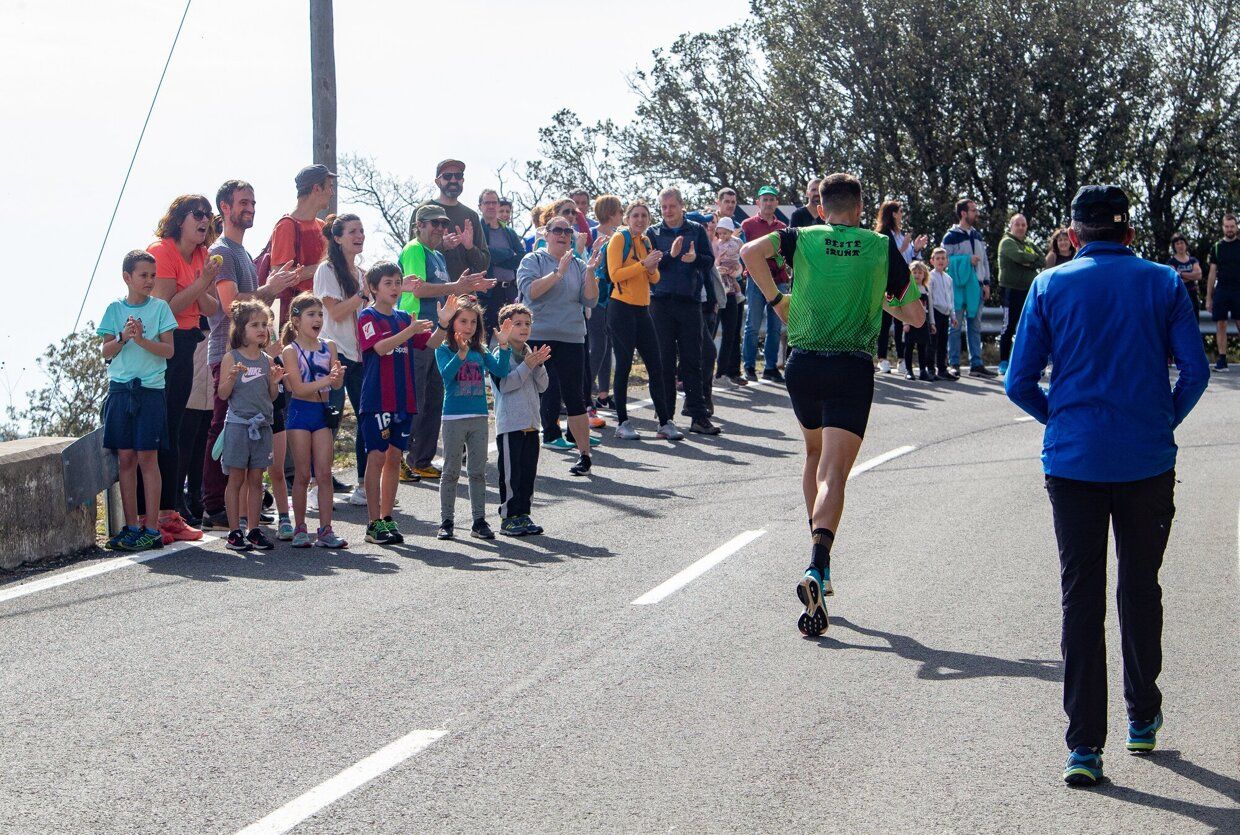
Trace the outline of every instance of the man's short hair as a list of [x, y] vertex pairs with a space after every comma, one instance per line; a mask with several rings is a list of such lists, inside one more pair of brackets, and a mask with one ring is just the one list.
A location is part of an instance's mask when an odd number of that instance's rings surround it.
[[131, 251], [124, 257], [122, 267], [124, 273], [131, 274], [139, 263], [148, 263], [155, 264], [155, 257], [147, 251], [138, 249]]
[[488, 188], [482, 190], [479, 195], [478, 201], [480, 207], [485, 197], [489, 194], [494, 195], [499, 202], [499, 195], [497, 191], [493, 189]]
[[222, 214], [222, 205], [226, 203], [232, 204], [234, 193], [240, 190], [249, 190], [253, 193], [253, 186], [249, 183], [245, 181], [237, 179], [233, 179], [225, 182], [217, 189], [216, 202], [217, 213]]
[[842, 211], [848, 211], [856, 207], [860, 203], [862, 191], [860, 180], [852, 174], [838, 172], [829, 175], [820, 183], [819, 192], [823, 208], [825, 212]]
[[660, 191], [659, 196], [660, 201], [666, 197], [675, 197], [676, 200], [682, 204], [685, 202], [679, 189], [675, 187], [667, 187]]
[[1228, 212], [1223, 215], [1222, 220], [1224, 222], [1230, 220], [1236, 223], [1237, 217], [1234, 213]]
[[737, 193], [736, 190], [730, 187], [724, 187], [718, 190], [716, 198], [718, 200], [722, 200], [725, 196], [729, 196], [737, 197]]
[[583, 188], [578, 188], [573, 190], [568, 193], [568, 197], [574, 198], [578, 195], [585, 196], [588, 200], [589, 196], [589, 192]]
[[1076, 235], [1081, 244], [1085, 244], [1096, 241], [1106, 241], [1118, 243], [1124, 243], [1130, 226], [1124, 223], [1118, 224], [1111, 223], [1101, 224], [1086, 223], [1081, 221], [1072, 221], [1071, 228]]
[[958, 200], [955, 205], [955, 215], [958, 220], [963, 214], [967, 212], [970, 204], [975, 203], [975, 201], [965, 197], [964, 199]]

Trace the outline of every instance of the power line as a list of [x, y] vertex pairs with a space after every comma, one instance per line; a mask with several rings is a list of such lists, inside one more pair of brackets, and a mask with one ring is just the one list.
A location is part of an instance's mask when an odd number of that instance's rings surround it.
[[81, 316], [113, 225], [116, 216], [154, 108], [186, 19], [192, 0], [187, 1], [147, 113], [113, 210], [81, 303], [73, 327], [73, 332], [77, 331]]

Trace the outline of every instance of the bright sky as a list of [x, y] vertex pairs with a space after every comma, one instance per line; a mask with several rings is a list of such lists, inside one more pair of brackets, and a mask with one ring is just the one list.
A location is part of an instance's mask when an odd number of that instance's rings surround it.
[[[529, 0], [519, 4], [462, 0], [439, 4], [370, 0], [335, 0], [339, 152], [372, 155], [381, 167], [429, 183], [437, 160], [451, 155], [467, 161], [466, 197], [493, 183], [492, 171], [508, 158], [526, 159], [536, 153], [538, 131], [560, 107], [572, 107], [588, 122], [607, 115], [626, 122], [635, 106], [624, 77], [682, 32], [714, 30], [746, 16], [748, 0], [628, 0], [620, 5]], [[0, 0], [0, 96], [6, 117], [0, 140], [6, 186], [0, 205], [0, 241], [10, 258], [8, 304], [0, 306], [0, 408], [42, 383], [34, 358], [71, 329], [121, 182], [183, 8], [183, 0]], [[234, 176], [254, 183], [260, 214], [245, 243], [254, 255], [264, 246], [276, 217], [294, 207], [293, 175], [311, 160], [308, 0], [194, 0], [82, 316], [96, 322], [108, 301], [124, 292], [118, 267], [125, 251], [149, 245], [158, 219], [177, 194], [199, 192], [213, 199], [219, 183]], [[382, 238], [377, 224], [361, 211], [371, 237], [363, 261], [377, 260]]]

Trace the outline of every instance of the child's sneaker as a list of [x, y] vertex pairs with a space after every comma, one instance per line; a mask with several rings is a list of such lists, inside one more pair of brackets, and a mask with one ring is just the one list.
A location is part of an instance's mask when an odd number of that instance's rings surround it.
[[125, 525], [113, 536], [106, 541], [105, 548], [109, 550], [122, 550], [122, 542], [130, 537], [131, 533], [135, 533], [140, 529]]
[[249, 551], [253, 547], [250, 542], [246, 540], [244, 533], [238, 528], [230, 532], [225, 543], [225, 547], [230, 550], [237, 551]]
[[276, 537], [279, 541], [291, 541], [294, 537], [294, 529], [291, 520], [288, 516], [280, 516]]
[[1163, 725], [1163, 718], [1161, 710], [1151, 721], [1143, 722], [1129, 721], [1126, 745], [1126, 749], [1132, 754], [1148, 754], [1156, 748], [1156, 735]]
[[400, 544], [404, 542], [404, 538], [392, 516], [388, 515], [382, 520], [385, 524], [389, 539], [390, 544]]
[[387, 545], [392, 541], [386, 524], [384, 520], [373, 520], [367, 526], [365, 536], [365, 542], [376, 544]]
[[307, 526], [303, 523], [296, 526], [291, 542], [291, 546], [295, 548], [309, 548], [312, 544], [312, 540], [308, 533]]
[[437, 539], [442, 540], [449, 540], [454, 538], [454, 524], [453, 520], [443, 520], [437, 532]]
[[1073, 750], [1069, 756], [1064, 767], [1063, 776], [1065, 783], [1075, 786], [1097, 786], [1103, 779], [1102, 749], [1082, 746]]
[[159, 518], [159, 528], [161, 532], [171, 537], [173, 541], [197, 541], [202, 539], [203, 531], [188, 526], [178, 512], [173, 511], [168, 516]]
[[255, 550], [272, 550], [275, 544], [267, 537], [265, 531], [260, 527], [256, 527], [248, 532], [246, 539]]
[[495, 535], [487, 522], [483, 517], [475, 520], [471, 528], [471, 536], [475, 538], [486, 540], [491, 540], [495, 539]]
[[135, 531], [133, 537], [127, 541], [134, 551], [154, 550], [163, 548], [166, 543], [166, 534], [156, 530], [144, 527]]
[[420, 481], [421, 477], [411, 469], [407, 462], [402, 460], [400, 467], [399, 483], [416, 483]]
[[528, 532], [523, 523], [523, 517], [511, 516], [502, 518], [500, 533], [506, 536], [521, 537], [527, 535]]
[[359, 483], [354, 489], [348, 499], [348, 504], [354, 506], [366, 506], [368, 501], [365, 486]]
[[532, 535], [540, 535], [544, 533], [544, 528], [536, 524], [535, 524], [529, 515], [525, 515], [520, 518], [527, 534]]
[[348, 543], [335, 534], [330, 525], [317, 529], [317, 538], [313, 544], [317, 547], [336, 549], [346, 548]]

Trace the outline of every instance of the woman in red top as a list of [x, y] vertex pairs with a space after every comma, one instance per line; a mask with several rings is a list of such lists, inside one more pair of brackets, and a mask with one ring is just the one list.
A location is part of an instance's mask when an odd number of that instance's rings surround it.
[[[176, 198], [158, 224], [156, 234], [159, 240], [148, 247], [156, 262], [156, 279], [153, 295], [167, 301], [177, 321], [174, 337], [174, 354], [167, 362], [165, 391], [169, 440], [179, 438], [181, 424], [193, 384], [193, 360], [196, 344], [204, 339], [199, 318], [217, 313], [220, 304], [209, 291], [218, 271], [218, 264], [207, 258], [208, 237], [213, 230], [211, 203], [202, 195], [183, 195]], [[202, 538], [202, 531], [188, 526], [177, 511], [186, 473], [180, 465], [178, 449], [160, 449], [159, 458], [162, 487], [158, 522], [165, 544], [178, 540], [197, 540]]]

